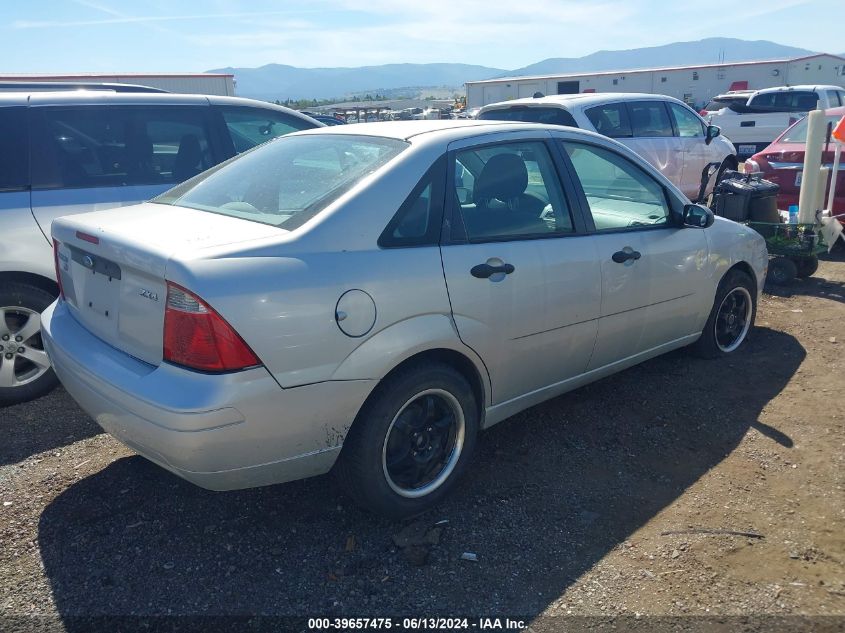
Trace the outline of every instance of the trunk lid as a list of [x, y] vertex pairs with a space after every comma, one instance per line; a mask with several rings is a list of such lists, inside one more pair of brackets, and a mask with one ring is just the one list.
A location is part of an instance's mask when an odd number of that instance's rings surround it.
[[166, 276], [168, 261], [177, 254], [183, 257], [204, 249], [286, 235], [287, 231], [269, 225], [187, 208], [153, 203], [58, 218], [52, 225], [52, 237], [58, 242], [57, 259], [66, 302], [76, 319], [92, 333], [111, 345], [143, 361], [158, 365], [162, 359], [164, 313], [167, 299]]

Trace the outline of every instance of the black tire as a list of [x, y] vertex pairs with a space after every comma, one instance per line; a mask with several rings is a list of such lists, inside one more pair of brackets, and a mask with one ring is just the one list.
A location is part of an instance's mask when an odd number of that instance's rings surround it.
[[797, 258], [792, 261], [796, 264], [797, 271], [796, 272], [797, 277], [802, 278], [807, 278], [813, 275], [817, 271], [819, 264], [818, 256], [812, 255], [814, 256]]
[[734, 170], [738, 170], [738, 164], [736, 161], [736, 157], [730, 156], [724, 159], [721, 164], [716, 173], [713, 185], [708, 192], [705, 188], [703, 195], [703, 199], [698, 202], [712, 209], [714, 202], [713, 195], [718, 185], [722, 180], [726, 171], [730, 169]]
[[[409, 517], [423, 512], [434, 506], [446, 495], [468, 466], [475, 449], [479, 427], [478, 405], [471, 386], [461, 374], [449, 365], [438, 363], [423, 363], [400, 370], [380, 384], [359, 413], [346, 438], [335, 469], [338, 481], [357, 504], [376, 513], [392, 518]], [[403, 436], [403, 431], [393, 421], [401, 419], [399, 413], [411, 412], [415, 406], [423, 412], [423, 403], [433, 402], [438, 406], [454, 405], [458, 407], [463, 418], [463, 441], [459, 448], [456, 441], [451, 451], [447, 448], [440, 453], [448, 455], [448, 462], [438, 472], [437, 463], [433, 462], [436, 473], [444, 479], [429, 492], [413, 497], [406, 496], [423, 490], [426, 486], [406, 487], [404, 495], [397, 491], [399, 484], [389, 477], [388, 432]], [[406, 457], [415, 462], [416, 454], [412, 455], [414, 444], [412, 439], [407, 444]], [[433, 486], [439, 480], [436, 476], [427, 486]], [[455, 414], [455, 438], [459, 423]]]
[[[692, 346], [692, 351], [700, 357], [710, 359], [724, 357], [736, 351], [747, 338], [753, 326], [756, 315], [756, 285], [748, 274], [740, 270], [735, 269], [728, 272], [720, 283], [716, 293], [714, 303], [701, 336]], [[720, 315], [720, 310], [724, 307], [728, 307], [726, 302], [731, 294], [735, 294], [750, 303], [750, 315], [746, 315], [743, 322], [741, 334], [738, 334], [738, 340], [729, 343], [722, 338], [719, 333], [719, 328], [723, 327], [724, 322]], [[747, 321], [747, 327], [743, 324]]]
[[[9, 363], [7, 355], [10, 343], [15, 346], [14, 335], [15, 328], [21, 324], [26, 310], [41, 313], [55, 300], [55, 296], [40, 288], [26, 284], [14, 282], [0, 283], [0, 310], [7, 309], [8, 315], [0, 325], [0, 345], [4, 348], [0, 357], [0, 371], [4, 363]], [[38, 376], [28, 382], [24, 381], [18, 386], [0, 386], [0, 405], [16, 404], [37, 398], [47, 393], [57, 386], [58, 380], [51, 367], [42, 373], [34, 366], [19, 358], [14, 358], [10, 361], [17, 364], [12, 366], [25, 378], [24, 372], [31, 371]], [[39, 326], [38, 334], [20, 342], [25, 346], [38, 351], [43, 351]], [[23, 309], [21, 313], [14, 313], [15, 308]], [[11, 340], [3, 340], [8, 335]]]
[[776, 257], [770, 260], [767, 274], [766, 281], [775, 285], [788, 285], [794, 281], [798, 273], [798, 269], [795, 262], [785, 257]]

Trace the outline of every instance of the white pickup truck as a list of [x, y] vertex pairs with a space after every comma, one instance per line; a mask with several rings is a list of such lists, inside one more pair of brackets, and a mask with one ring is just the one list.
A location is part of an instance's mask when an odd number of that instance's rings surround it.
[[742, 160], [765, 148], [782, 132], [808, 112], [818, 107], [824, 109], [845, 105], [845, 89], [838, 86], [818, 86], [803, 85], [797, 86], [762, 89], [751, 94], [745, 103], [732, 102], [727, 106], [707, 115], [706, 119], [713, 125], [719, 126], [723, 135], [732, 141], [736, 148], [738, 157]]

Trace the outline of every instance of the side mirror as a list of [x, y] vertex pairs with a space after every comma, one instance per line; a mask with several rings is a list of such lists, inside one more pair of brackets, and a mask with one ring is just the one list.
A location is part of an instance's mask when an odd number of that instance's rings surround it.
[[685, 227], [700, 228], [707, 228], [713, 225], [715, 218], [714, 214], [710, 208], [697, 204], [689, 204], [684, 206], [682, 222]]
[[707, 127], [706, 134], [705, 143], [710, 144], [714, 138], [718, 137], [721, 133], [721, 127], [714, 125], [708, 125]]

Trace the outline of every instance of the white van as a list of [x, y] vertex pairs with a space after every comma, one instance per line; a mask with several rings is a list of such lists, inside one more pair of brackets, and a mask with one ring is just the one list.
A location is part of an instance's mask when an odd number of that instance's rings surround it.
[[723, 169], [737, 169], [738, 162], [733, 144], [721, 135], [719, 127], [709, 125], [695, 112], [681, 101], [668, 96], [631, 93], [591, 94], [561, 95], [520, 99], [487, 105], [481, 109], [478, 119], [520, 121], [562, 125], [595, 131], [623, 143], [650, 163], [692, 199], [697, 196], [704, 167], [709, 163], [720, 162]]

